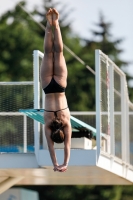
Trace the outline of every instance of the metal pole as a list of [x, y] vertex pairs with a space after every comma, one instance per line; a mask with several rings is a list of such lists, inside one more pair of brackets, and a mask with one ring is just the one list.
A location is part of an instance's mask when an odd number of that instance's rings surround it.
[[121, 76], [121, 141], [122, 143], [121, 147], [122, 155], [121, 159], [124, 161], [126, 161], [126, 147], [127, 149], [126, 144], [126, 133], [127, 135], [126, 130], [126, 100], [125, 93], [124, 76]]
[[101, 89], [100, 85], [101, 87], [100, 72], [100, 50], [95, 50], [95, 65], [96, 75], [95, 79], [96, 85], [95, 83], [96, 87], [96, 128], [97, 132], [96, 136], [97, 135], [96, 139], [97, 149], [97, 163], [100, 155], [100, 147], [101, 149], [100, 145], [101, 141], [100, 142], [101, 138], [100, 140], [101, 126], [101, 118], [100, 114], [101, 110]]
[[27, 153], [27, 117], [28, 116], [24, 115], [24, 134], [23, 143], [24, 149], [24, 153]]
[[114, 68], [112, 63], [110, 63], [109, 71], [110, 83], [110, 151], [111, 155], [115, 156], [115, 141], [114, 137], [115, 139], [114, 134]]
[[[34, 77], [33, 75], [34, 83], [34, 109], [40, 108], [40, 89], [39, 74], [39, 52], [38, 50], [34, 50], [33, 53], [33, 67], [34, 73], [33, 71]], [[34, 120], [34, 140], [35, 152], [37, 160], [38, 161], [39, 152], [40, 144], [40, 123], [38, 123], [38, 122]]]

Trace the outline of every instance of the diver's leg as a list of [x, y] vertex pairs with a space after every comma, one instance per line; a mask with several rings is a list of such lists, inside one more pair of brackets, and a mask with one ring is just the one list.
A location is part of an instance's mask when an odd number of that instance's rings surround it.
[[45, 88], [49, 83], [50, 82], [53, 75], [53, 42], [52, 25], [52, 9], [49, 9], [49, 10], [46, 15], [47, 21], [46, 30], [45, 30], [44, 47], [44, 55], [41, 66], [40, 75], [42, 86], [42, 88]]
[[59, 25], [59, 20], [58, 22], [59, 16], [59, 14], [56, 9], [53, 9], [53, 18], [54, 34], [54, 77], [55, 79], [61, 86], [66, 87], [67, 71], [66, 64], [63, 54], [63, 44], [62, 37]]

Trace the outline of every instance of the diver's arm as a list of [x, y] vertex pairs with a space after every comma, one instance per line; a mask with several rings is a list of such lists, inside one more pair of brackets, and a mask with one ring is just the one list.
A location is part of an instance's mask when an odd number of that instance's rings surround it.
[[64, 143], [64, 161], [62, 165], [58, 166], [58, 168], [57, 169], [61, 172], [65, 172], [67, 169], [68, 163], [70, 158], [70, 154], [71, 142], [71, 136], [72, 132], [70, 123], [64, 127], [65, 140]]
[[71, 126], [69, 123], [68, 125], [64, 127], [65, 138], [64, 145], [64, 161], [63, 165], [66, 165], [67, 167], [70, 158], [70, 154], [71, 142], [71, 135], [72, 133]]
[[50, 134], [51, 136], [51, 130], [49, 129], [50, 128], [45, 125], [45, 133], [47, 141], [48, 147], [52, 162], [54, 166], [54, 167], [58, 166], [58, 164], [56, 156], [54, 147], [54, 143], [51, 139]]

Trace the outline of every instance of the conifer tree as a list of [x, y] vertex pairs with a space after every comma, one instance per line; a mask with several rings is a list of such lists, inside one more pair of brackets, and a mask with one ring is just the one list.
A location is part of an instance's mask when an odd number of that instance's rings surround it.
[[[97, 30], [92, 30], [92, 34], [93, 38], [92, 40], [87, 39], [83, 39], [85, 43], [85, 45], [83, 49], [84, 54], [85, 52], [89, 52], [90, 55], [95, 55], [94, 54], [95, 49], [99, 49], [103, 51], [102, 52], [109, 56], [112, 61], [120, 68], [126, 73], [126, 77], [128, 84], [129, 82], [129, 81], [133, 80], [133, 77], [132, 77], [128, 74], [126, 69], [130, 63], [130, 62], [123, 60], [120, 57], [120, 55], [123, 51], [124, 50], [120, 48], [120, 44], [124, 41], [123, 40], [122, 38], [118, 39], [113, 39], [113, 37], [110, 31], [112, 25], [110, 22], [106, 22], [104, 17], [103, 14], [100, 13], [99, 22], [95, 24], [97, 28], [95, 29]], [[132, 87], [128, 86], [130, 100], [133, 102], [133, 92]], [[91, 63], [91, 65], [93, 65], [92, 62], [93, 62], [90, 56], [87, 57], [83, 56], [83, 59], [85, 59], [87, 63]], [[94, 61], [94, 57], [92, 56], [93, 58]]]

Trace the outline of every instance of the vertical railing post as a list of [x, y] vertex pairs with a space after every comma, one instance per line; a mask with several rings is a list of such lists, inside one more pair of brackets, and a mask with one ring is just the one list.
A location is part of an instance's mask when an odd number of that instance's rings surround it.
[[129, 119], [130, 119], [129, 116], [130, 118], [129, 113], [129, 100], [127, 96], [126, 101], [126, 162], [129, 163], [130, 163], [130, 139], [129, 132], [130, 134], [129, 127], [129, 122], [130, 124]]
[[[38, 50], [34, 50], [33, 53], [33, 68], [34, 72], [33, 70], [34, 87], [34, 109], [40, 108], [40, 88], [39, 73], [39, 55]], [[34, 139], [35, 153], [37, 160], [38, 160], [40, 145], [40, 123], [38, 123], [38, 122], [34, 120]]]
[[114, 129], [114, 68], [112, 63], [109, 67], [109, 71], [110, 87], [110, 154], [114, 156], [115, 156], [115, 144]]
[[122, 155], [122, 160], [125, 161], [126, 161], [126, 150], [127, 152], [126, 147], [127, 149], [126, 144], [126, 101], [125, 90], [125, 86], [124, 77], [122, 74], [121, 79], [121, 139], [122, 143], [121, 147]]
[[26, 115], [22, 116], [24, 117], [24, 130], [23, 143], [24, 153], [27, 153], [27, 116]]
[[109, 69], [109, 65], [108, 56], [106, 56], [106, 78], [107, 92], [107, 116], [108, 114], [107, 119], [107, 125], [108, 123], [107, 127], [108, 125], [107, 129], [107, 133], [108, 137], [107, 142], [107, 147], [106, 151], [110, 154], [110, 119], [111, 121], [110, 116], [110, 80]]
[[126, 156], [125, 160], [126, 158], [126, 163], [130, 163], [130, 138], [129, 133], [130, 135], [129, 129], [130, 131], [129, 125], [130, 121], [129, 123], [130, 119], [129, 112], [130, 101], [129, 103], [128, 91], [126, 81], [126, 77], [124, 76], [125, 93], [125, 110], [126, 114], [125, 115], [126, 125], [125, 129], [126, 133], [125, 131], [126, 135], [125, 133], [126, 137], [126, 155], [124, 156]]
[[[43, 141], [43, 149], [48, 149], [46, 138], [45, 133], [44, 126], [43, 128], [43, 132], [42, 130], [43, 134], [43, 137], [42, 135]], [[42, 92], [42, 108], [45, 108], [45, 95], [43, 89]]]
[[101, 133], [101, 87], [100, 72], [100, 50], [95, 50], [95, 67], [96, 75], [95, 79], [96, 91], [95, 90], [96, 96], [96, 131], [97, 129], [96, 133], [96, 137], [97, 151], [97, 163], [100, 155], [101, 141], [100, 135]]

